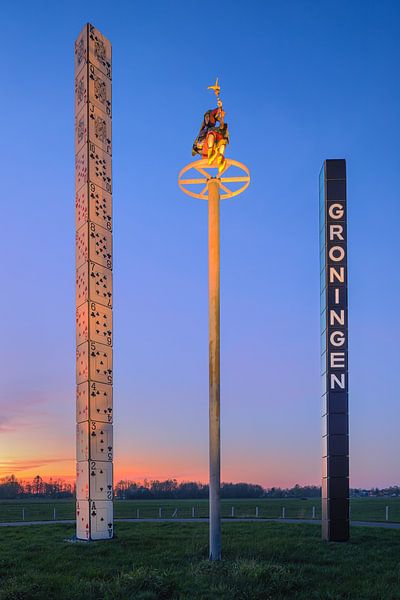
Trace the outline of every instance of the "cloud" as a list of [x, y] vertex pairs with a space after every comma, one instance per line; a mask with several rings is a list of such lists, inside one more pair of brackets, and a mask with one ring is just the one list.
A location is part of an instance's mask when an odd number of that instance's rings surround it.
[[7, 476], [11, 474], [39, 469], [51, 464], [58, 463], [74, 463], [76, 459], [72, 458], [61, 458], [53, 458], [49, 459], [45, 458], [40, 458], [29, 460], [17, 459], [13, 459], [0, 461], [0, 476]]

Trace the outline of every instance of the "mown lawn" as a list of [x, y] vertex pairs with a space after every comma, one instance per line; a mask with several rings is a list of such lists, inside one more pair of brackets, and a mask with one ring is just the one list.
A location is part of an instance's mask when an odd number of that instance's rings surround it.
[[349, 544], [325, 543], [320, 540], [320, 526], [267, 523], [228, 523], [223, 525], [223, 560], [219, 563], [210, 563], [207, 558], [208, 548], [208, 528], [206, 523], [121, 523], [116, 525], [116, 536], [113, 540], [88, 544], [63, 541], [74, 534], [74, 527], [66, 525], [50, 525], [0, 529], [0, 600], [60, 599], [111, 600], [154, 600], [158, 599], [191, 600], [209, 599], [246, 600], [400, 600], [400, 536], [397, 530], [353, 528]]
[[[285, 507], [285, 518], [311, 518], [314, 506], [316, 518], [321, 518], [321, 503], [319, 498], [308, 499], [224, 499], [221, 506], [223, 517], [231, 517], [234, 507], [234, 517], [255, 517], [257, 507], [261, 518], [277, 518], [282, 516], [282, 508]], [[158, 518], [161, 506], [161, 516], [165, 518], [173, 517], [174, 509], [178, 509], [178, 517], [187, 518], [191, 517], [193, 507], [195, 511], [195, 517], [208, 517], [208, 500], [132, 500], [120, 501], [116, 500], [114, 504], [114, 514], [116, 518], [136, 518], [139, 514], [139, 518]], [[15, 521], [22, 520], [22, 509], [24, 509], [25, 520], [49, 520], [53, 518], [55, 507], [57, 519], [73, 519], [75, 515], [73, 500], [56, 500], [40, 499], [38, 500], [26, 500], [0, 501], [0, 522]], [[400, 498], [362, 498], [351, 500], [351, 518], [354, 520], [385, 521], [385, 507], [389, 505], [389, 521], [400, 522]]]

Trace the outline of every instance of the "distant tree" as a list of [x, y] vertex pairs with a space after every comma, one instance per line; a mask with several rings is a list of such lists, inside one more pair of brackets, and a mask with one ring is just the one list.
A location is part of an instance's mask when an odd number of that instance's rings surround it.
[[222, 483], [221, 488], [221, 498], [258, 498], [263, 496], [265, 491], [260, 485], [240, 482], [241, 483]]
[[20, 483], [13, 474], [0, 480], [0, 499], [16, 499], [24, 491]]

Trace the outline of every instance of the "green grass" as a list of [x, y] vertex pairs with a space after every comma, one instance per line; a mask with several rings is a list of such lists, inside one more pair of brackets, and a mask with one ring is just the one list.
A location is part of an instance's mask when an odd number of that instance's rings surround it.
[[352, 528], [350, 543], [344, 544], [325, 543], [320, 540], [320, 527], [313, 525], [289, 525], [273, 523], [228, 523], [223, 525], [223, 561], [211, 564], [208, 560], [208, 528], [206, 523], [121, 523], [116, 525], [116, 536], [113, 540], [88, 544], [65, 542], [66, 538], [73, 535], [74, 527], [66, 525], [58, 525], [3, 528], [0, 534], [0, 600], [32, 600], [41, 598], [63, 600], [163, 600], [385, 600], [398, 600], [400, 596], [400, 534], [395, 530]]
[[[222, 500], [222, 517], [230, 517], [233, 505], [235, 517], [254, 517], [256, 508], [259, 507], [259, 516], [266, 518], [279, 518], [282, 514], [282, 507], [286, 508], [286, 518], [312, 518], [312, 507], [316, 506], [316, 519], [321, 517], [321, 504], [318, 498], [306, 500], [288, 499]], [[176, 501], [160, 500], [130, 501], [115, 501], [115, 518], [136, 518], [138, 509], [140, 518], [158, 518], [160, 506], [162, 510], [162, 516], [168, 518], [172, 516], [174, 509], [178, 508], [178, 517], [187, 518], [191, 517], [193, 506], [197, 517], [208, 517], [208, 502], [199, 500]], [[22, 521], [22, 507], [25, 511], [25, 520], [52, 520], [54, 507], [57, 519], [74, 519], [74, 502], [70, 500], [51, 501], [47, 500], [19, 500], [17, 501], [0, 501], [0, 522], [15, 521]], [[351, 500], [351, 518], [354, 520], [385, 521], [385, 507], [389, 505], [389, 521], [400, 522], [400, 498], [363, 498]]]

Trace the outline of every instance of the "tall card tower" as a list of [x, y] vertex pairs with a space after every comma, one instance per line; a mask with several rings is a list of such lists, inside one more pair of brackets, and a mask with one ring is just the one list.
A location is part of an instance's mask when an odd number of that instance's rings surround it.
[[112, 389], [113, 379], [112, 272], [112, 180], [111, 165], [112, 159], [111, 108], [111, 43], [91, 25], [87, 23], [75, 41], [75, 149], [76, 217], [76, 415], [77, 426], [76, 451], [77, 456], [76, 507], [77, 538], [84, 541], [113, 538], [113, 407]]

